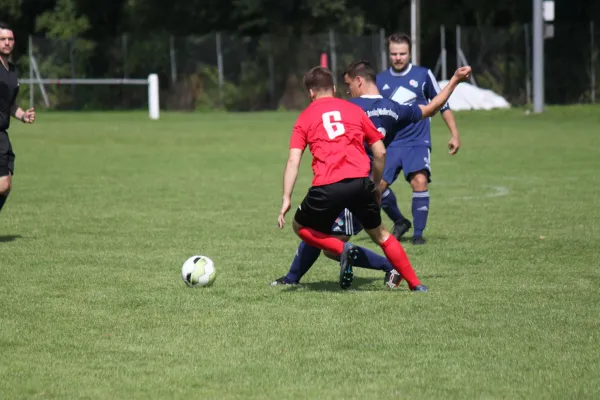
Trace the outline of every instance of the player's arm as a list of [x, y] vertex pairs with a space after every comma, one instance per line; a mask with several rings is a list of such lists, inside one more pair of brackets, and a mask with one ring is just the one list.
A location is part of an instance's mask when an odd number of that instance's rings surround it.
[[284, 170], [283, 185], [282, 205], [278, 219], [278, 224], [280, 228], [283, 228], [285, 221], [285, 216], [291, 207], [291, 198], [297, 178], [303, 152], [307, 144], [305, 131], [303, 129], [298, 123], [294, 127], [290, 144], [289, 156]]
[[432, 116], [444, 107], [447, 107], [446, 104], [449, 98], [460, 82], [468, 80], [471, 72], [471, 68], [467, 66], [466, 67], [462, 67], [457, 70], [443, 90], [439, 91], [430, 101], [427, 105], [418, 105], [422, 112], [422, 119], [427, 118]]
[[[441, 108], [441, 115], [451, 134], [451, 138], [448, 144], [450, 154], [453, 155], [457, 152], [460, 146], [460, 139], [454, 116], [447, 103]], [[428, 70], [428, 81], [426, 87], [430, 99], [434, 97], [440, 93], [440, 87], [432, 73]], [[463, 80], [467, 80], [470, 74], [470, 71], [467, 77]]]
[[386, 150], [382, 140], [379, 140], [369, 146], [372, 152], [373, 156], [371, 169], [371, 173], [372, 179], [375, 184], [377, 188], [380, 187], [382, 179], [385, 163], [386, 154]]
[[460, 138], [453, 112], [449, 109], [441, 114], [443, 119], [447, 126], [451, 134], [451, 138], [448, 144], [449, 152], [452, 155], [456, 154], [460, 146]]
[[284, 202], [287, 198], [291, 203], [291, 198], [295, 184], [297, 178], [303, 152], [303, 149], [295, 148], [290, 148], [289, 153], [288, 160], [284, 171], [283, 196]]
[[371, 167], [371, 177], [377, 189], [379, 187], [381, 182], [385, 164], [386, 150], [382, 140], [385, 136], [376, 128], [372, 121], [368, 118], [366, 114], [362, 114], [362, 123], [365, 136], [365, 141], [371, 150], [373, 155]]

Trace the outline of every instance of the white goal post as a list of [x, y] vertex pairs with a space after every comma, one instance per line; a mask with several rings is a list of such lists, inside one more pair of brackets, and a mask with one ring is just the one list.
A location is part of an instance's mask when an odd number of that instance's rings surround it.
[[34, 85], [39, 84], [46, 106], [50, 108], [49, 100], [44, 85], [119, 85], [148, 85], [148, 103], [149, 115], [151, 119], [155, 120], [159, 119], [160, 110], [159, 103], [159, 80], [157, 74], [150, 74], [147, 79], [130, 79], [126, 78], [120, 79], [47, 79], [21, 79], [19, 83], [29, 84], [33, 96]]

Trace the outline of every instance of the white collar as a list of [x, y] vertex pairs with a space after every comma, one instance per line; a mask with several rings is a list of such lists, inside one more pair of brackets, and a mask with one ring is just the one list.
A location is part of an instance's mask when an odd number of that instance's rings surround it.
[[404, 71], [400, 72], [395, 72], [391, 66], [389, 70], [392, 76], [403, 76], [407, 74], [411, 69], [412, 67], [412, 63], [409, 63], [409, 64]]
[[384, 97], [381, 95], [361, 95], [360, 98], [373, 99], [380, 99]]

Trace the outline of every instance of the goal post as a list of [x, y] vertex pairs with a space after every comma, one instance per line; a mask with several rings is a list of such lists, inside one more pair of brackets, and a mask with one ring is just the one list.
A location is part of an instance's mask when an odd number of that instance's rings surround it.
[[43, 95], [47, 107], [50, 106], [45, 90], [44, 85], [147, 85], [148, 89], [148, 107], [150, 119], [155, 120], [159, 119], [160, 112], [159, 101], [159, 80], [157, 74], [150, 74], [147, 79], [137, 79], [121, 78], [117, 79], [103, 78], [98, 79], [84, 78], [79, 79], [77, 78], [72, 79], [68, 78], [64, 79], [48, 79], [44, 78], [38, 79], [21, 79], [20, 83], [35, 85], [39, 85]]

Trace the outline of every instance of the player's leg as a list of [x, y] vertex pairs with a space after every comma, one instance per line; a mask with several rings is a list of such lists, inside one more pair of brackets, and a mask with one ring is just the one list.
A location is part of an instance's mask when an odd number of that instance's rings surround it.
[[[319, 257], [321, 250], [305, 243], [301, 242], [296, 252], [288, 273], [272, 282], [271, 286], [298, 284], [300, 280], [309, 270]], [[367, 269], [380, 270], [385, 272], [384, 283], [392, 288], [398, 287], [401, 281], [400, 276], [386, 258], [366, 248], [358, 247], [360, 251], [357, 258], [354, 262], [355, 266]], [[351, 236], [360, 233], [363, 228], [358, 220], [352, 213], [345, 209], [337, 218], [332, 228], [332, 234], [344, 242], [348, 242]], [[323, 253], [329, 258], [336, 261], [340, 262], [340, 257], [327, 251]]]
[[[402, 279], [390, 263], [386, 258], [364, 247], [356, 246], [358, 250], [357, 258], [353, 262], [353, 266], [367, 269], [385, 271], [385, 276], [384, 283], [391, 287], [397, 287]], [[345, 242], [349, 241], [351, 236], [358, 235], [363, 229], [360, 222], [349, 210], [345, 209], [343, 213], [337, 218], [333, 228], [332, 233], [341, 240]], [[340, 257], [328, 252], [323, 252], [327, 257], [333, 260], [340, 261]]]
[[0, 211], [1, 211], [6, 201], [11, 189], [12, 183], [11, 177], [10, 174], [9, 175], [5, 175], [0, 177]]
[[383, 177], [381, 207], [389, 218], [393, 221], [394, 225], [393, 234], [399, 240], [411, 227], [410, 221], [403, 216], [398, 206], [397, 198], [389, 186], [396, 180], [402, 168], [402, 158], [405, 150], [402, 148], [389, 147], [387, 151], [385, 167]]
[[412, 200], [412, 208], [414, 232], [411, 241], [413, 244], [420, 245], [425, 243], [423, 235], [427, 222], [430, 205], [430, 199], [428, 189], [428, 184], [431, 180], [430, 157], [430, 148], [420, 146], [411, 148], [410, 153], [406, 160], [406, 167], [405, 171], [407, 178], [411, 185], [413, 191]]
[[413, 175], [410, 182], [413, 190], [412, 203], [412, 208], [414, 231], [411, 241], [414, 244], [418, 245], [425, 244], [425, 240], [423, 237], [423, 233], [425, 229], [428, 217], [430, 203], [430, 199], [428, 189], [428, 183], [429, 175], [428, 171], [420, 171]]
[[352, 285], [353, 276], [352, 265], [357, 256], [357, 249], [349, 243], [345, 243], [338, 238], [319, 229], [319, 223], [316, 219], [312, 225], [304, 225], [294, 218], [293, 225], [294, 231], [303, 241], [312, 246], [331, 253], [340, 260], [340, 285], [343, 289], [347, 289]]
[[411, 229], [412, 225], [409, 219], [405, 218], [400, 212], [395, 194], [389, 186], [387, 182], [382, 182], [385, 189], [382, 193], [382, 207], [390, 219], [394, 220], [394, 224], [392, 233], [398, 240]]
[[[272, 282], [270, 286], [293, 284], [297, 284], [300, 280], [308, 271], [316, 261], [321, 253], [320, 249], [309, 245], [302, 241], [299, 246], [296, 252], [288, 273], [284, 276]], [[353, 223], [348, 220], [354, 217], [346, 210], [344, 210], [335, 221], [331, 229], [331, 233], [346, 243], [353, 233]], [[329, 252], [324, 253], [330, 258], [339, 261], [340, 258]]]
[[330, 252], [339, 257], [343, 252], [344, 242], [329, 233], [325, 233], [322, 229], [319, 229], [319, 222], [306, 224], [306, 222], [300, 222], [295, 218], [292, 223], [294, 232], [306, 243], [314, 247]]
[[353, 279], [352, 266], [352, 259], [356, 257], [356, 252], [352, 246], [331, 235], [331, 228], [339, 213], [343, 211], [345, 198], [347, 194], [346, 188], [347, 183], [343, 181], [332, 184], [318, 187], [312, 187], [296, 211], [292, 225], [295, 232], [306, 244], [334, 254], [340, 257], [340, 286], [344, 289], [349, 288]]
[[428, 291], [428, 288], [420, 282], [402, 246], [398, 240], [386, 230], [382, 224], [372, 229], [366, 229], [366, 231], [374, 242], [379, 245], [390, 262], [396, 270], [407, 282], [411, 291]]
[[14, 162], [15, 156], [12, 150], [12, 147], [6, 133], [4, 132], [0, 132], [0, 211], [1, 211], [6, 201], [12, 186], [12, 173], [14, 169]]
[[303, 276], [304, 276], [316, 261], [321, 253], [320, 249], [309, 245], [302, 241], [301, 241], [299, 245], [287, 274], [271, 283], [271, 286], [283, 285], [298, 284]]
[[[302, 278], [318, 259], [321, 252], [321, 248], [309, 244], [303, 240], [299, 245], [289, 270], [287, 274], [271, 282], [271, 286], [284, 285], [291, 285], [299, 283]], [[302, 221], [300, 225], [312, 226], [319, 217], [314, 215], [327, 210], [328, 204], [322, 204], [324, 199], [324, 192], [327, 192], [327, 187], [311, 187], [298, 209], [294, 218], [294, 223], [298, 217]], [[344, 219], [344, 212], [341, 212], [333, 224], [329, 226], [329, 232], [336, 233], [346, 233], [346, 225]]]
[[[335, 221], [332, 227], [331, 234], [345, 243], [349, 241], [352, 236], [358, 234], [362, 230], [362, 226], [360, 224], [348, 209], [344, 209]], [[324, 251], [323, 254], [327, 257], [331, 259], [339, 262], [341, 258], [337, 255], [328, 251]]]
[[[358, 257], [354, 261], [353, 266], [354, 266], [366, 269], [377, 270], [386, 272], [390, 272], [394, 270], [394, 268], [386, 258], [366, 248], [359, 246], [354, 246], [359, 250]], [[324, 255], [329, 258], [336, 261], [340, 261], [340, 258], [332, 253], [324, 252]], [[347, 242], [349, 241], [349, 237], [340, 237], [341, 241]]]
[[348, 207], [358, 218], [373, 241], [381, 247], [384, 253], [394, 268], [407, 282], [411, 290], [416, 291], [427, 291], [427, 287], [421, 284], [403, 248], [397, 239], [393, 236], [383, 227], [380, 212], [380, 208], [374, 193], [373, 183], [369, 180], [364, 180], [362, 195], [357, 195]]

